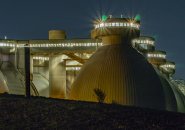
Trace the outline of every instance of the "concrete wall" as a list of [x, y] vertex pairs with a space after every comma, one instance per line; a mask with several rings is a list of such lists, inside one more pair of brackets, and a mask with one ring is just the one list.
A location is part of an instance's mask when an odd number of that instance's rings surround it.
[[71, 71], [67, 71], [66, 74], [66, 95], [67, 99], [70, 94], [71, 90], [71, 86], [79, 72], [80, 71], [69, 70]]

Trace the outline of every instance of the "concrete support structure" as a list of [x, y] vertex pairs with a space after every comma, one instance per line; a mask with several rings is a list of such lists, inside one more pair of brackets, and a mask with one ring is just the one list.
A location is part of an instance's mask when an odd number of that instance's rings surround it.
[[66, 71], [66, 97], [68, 98], [70, 94], [71, 90], [71, 86], [77, 76], [79, 72], [79, 70], [70, 70]]
[[64, 56], [52, 56], [52, 54], [49, 58], [49, 96], [53, 98], [65, 98], [66, 96], [66, 76], [65, 61], [63, 61]]

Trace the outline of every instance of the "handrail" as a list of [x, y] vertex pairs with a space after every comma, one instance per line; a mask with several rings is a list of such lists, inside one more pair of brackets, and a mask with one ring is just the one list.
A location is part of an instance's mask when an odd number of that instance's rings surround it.
[[[30, 81], [30, 86], [33, 91], [35, 96], [39, 96], [39, 93], [36, 87], [32, 81]], [[24, 75], [23, 71], [22, 73], [18, 68], [17, 70], [21, 76], [21, 79], [20, 79], [22, 83], [24, 81], [25, 83]], [[24, 83], [23, 86], [25, 87]]]
[[39, 96], [39, 93], [36, 87], [32, 81], [31, 80], [30, 85], [31, 87], [35, 95], [35, 96]]

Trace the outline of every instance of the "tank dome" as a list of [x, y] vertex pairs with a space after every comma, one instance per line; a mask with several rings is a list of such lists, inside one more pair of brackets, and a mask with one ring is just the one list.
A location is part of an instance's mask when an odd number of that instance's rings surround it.
[[166, 108], [165, 103], [165, 97], [163, 92], [163, 88], [161, 82], [152, 66], [148, 63], [146, 59], [136, 51], [128, 44], [119, 44], [115, 45], [109, 45], [101, 47], [97, 51], [91, 58], [84, 66], [72, 87], [71, 95], [71, 99], [83, 100], [88, 101], [93, 101], [98, 102], [94, 91], [95, 88], [99, 88], [106, 93], [105, 103], [110, 103], [114, 102], [125, 105], [132, 105], [153, 108], [164, 109]]

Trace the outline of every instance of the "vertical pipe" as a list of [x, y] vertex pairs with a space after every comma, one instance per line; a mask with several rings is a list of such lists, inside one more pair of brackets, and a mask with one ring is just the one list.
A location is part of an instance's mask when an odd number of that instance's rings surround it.
[[24, 48], [25, 54], [25, 58], [24, 56], [25, 60], [24, 58], [25, 62], [25, 81], [26, 93], [26, 97], [29, 98], [30, 98], [30, 49], [28, 44], [26, 44]]
[[15, 69], [17, 70], [18, 69], [17, 62], [17, 45], [18, 41], [17, 40], [14, 47], [15, 49]]

